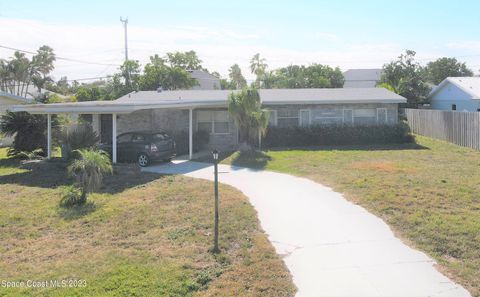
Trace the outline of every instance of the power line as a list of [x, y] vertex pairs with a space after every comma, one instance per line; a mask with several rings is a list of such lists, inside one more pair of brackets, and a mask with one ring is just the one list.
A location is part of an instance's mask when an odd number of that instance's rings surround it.
[[[78, 63], [89, 64], [93, 65], [112, 66], [122, 66], [119, 64], [115, 64], [103, 63], [87, 61], [74, 59], [70, 58], [61, 57], [55, 56], [56, 60], [60, 60]], [[0, 45], [0, 48], [2, 48], [10, 50], [17, 51], [21, 52], [35, 55], [36, 54], [35, 52], [19, 49], [6, 46]]]

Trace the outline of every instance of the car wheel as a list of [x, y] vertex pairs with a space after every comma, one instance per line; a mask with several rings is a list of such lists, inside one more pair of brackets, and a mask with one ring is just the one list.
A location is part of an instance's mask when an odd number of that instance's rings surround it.
[[142, 153], [143, 154], [139, 154], [137, 158], [137, 162], [139, 166], [144, 167], [148, 166], [150, 162], [149, 157], [147, 155]]

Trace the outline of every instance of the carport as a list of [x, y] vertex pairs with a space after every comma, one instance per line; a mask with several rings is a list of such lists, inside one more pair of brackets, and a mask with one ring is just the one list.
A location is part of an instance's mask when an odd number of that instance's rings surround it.
[[145, 101], [128, 102], [119, 100], [111, 101], [97, 101], [66, 103], [42, 104], [18, 105], [12, 106], [9, 110], [13, 112], [27, 112], [33, 114], [43, 114], [47, 115], [47, 158], [51, 160], [52, 154], [52, 115], [61, 114], [71, 114], [76, 115], [87, 114], [98, 115], [107, 114], [112, 116], [112, 162], [117, 164], [117, 115], [125, 114], [129, 114], [136, 111], [154, 109], [176, 109], [189, 111], [188, 123], [189, 145], [189, 159], [192, 159], [193, 151], [193, 110], [196, 108], [209, 108], [226, 107], [226, 101], [217, 99], [209, 100], [192, 100], [179, 98], [176, 100], [168, 100], [151, 102]]

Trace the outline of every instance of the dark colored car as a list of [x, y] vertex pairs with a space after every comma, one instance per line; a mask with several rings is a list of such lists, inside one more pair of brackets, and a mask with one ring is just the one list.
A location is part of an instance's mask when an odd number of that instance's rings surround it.
[[[136, 162], [143, 167], [150, 165], [152, 161], [165, 160], [171, 160], [176, 154], [176, 145], [174, 140], [169, 135], [164, 132], [127, 132], [129, 133], [124, 133], [117, 136], [117, 157], [119, 162]], [[108, 144], [101, 144], [97, 147], [107, 152], [111, 155], [112, 149], [112, 143]]]

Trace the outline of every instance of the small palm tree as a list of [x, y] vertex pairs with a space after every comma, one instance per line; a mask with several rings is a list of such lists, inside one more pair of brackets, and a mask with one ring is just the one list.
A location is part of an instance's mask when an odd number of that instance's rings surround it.
[[111, 174], [113, 171], [111, 162], [109, 156], [106, 152], [100, 150], [82, 149], [73, 151], [77, 153], [79, 158], [73, 161], [68, 168], [69, 175], [74, 176], [76, 179], [81, 189], [81, 203], [86, 203], [87, 193], [94, 191], [100, 187], [102, 183], [104, 174]]
[[266, 109], [262, 109], [259, 95], [257, 90], [253, 88], [247, 88], [238, 93], [230, 93], [228, 109], [230, 114], [239, 130], [239, 135], [241, 146], [239, 147], [251, 147], [259, 136], [264, 136], [267, 129], [269, 118], [269, 114]]

